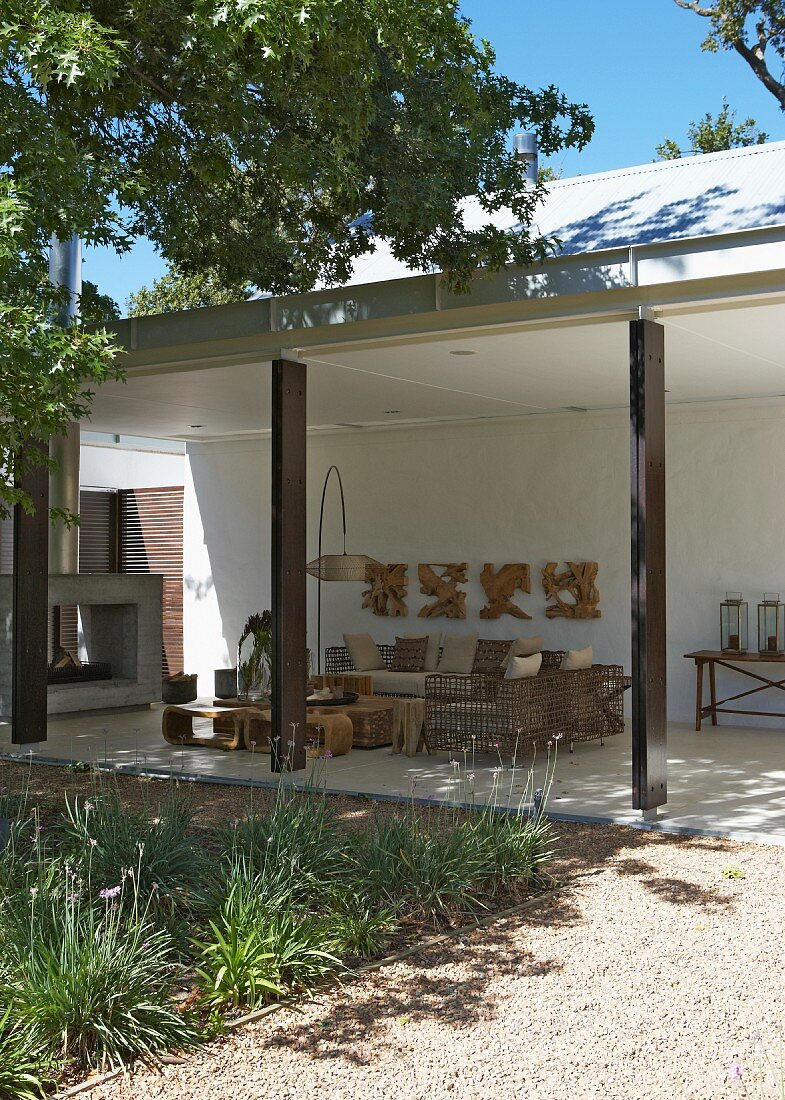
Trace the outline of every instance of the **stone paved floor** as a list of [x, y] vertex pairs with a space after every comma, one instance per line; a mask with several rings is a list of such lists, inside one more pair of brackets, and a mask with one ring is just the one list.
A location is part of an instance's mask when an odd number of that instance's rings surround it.
[[[785, 748], [782, 731], [705, 726], [700, 734], [686, 725], [674, 724], [669, 727], [669, 803], [659, 817], [668, 826], [717, 831], [746, 839], [764, 839], [785, 844]], [[146, 711], [51, 719], [48, 741], [29, 747], [36, 759], [63, 761], [79, 759], [123, 769], [148, 771], [187, 778], [253, 782], [260, 785], [279, 782], [270, 772], [268, 755], [238, 751], [229, 754], [206, 748], [168, 746], [160, 735], [160, 706]], [[485, 801], [495, 789], [498, 801], [517, 805], [525, 793], [532, 759], [525, 759], [513, 775], [508, 768], [494, 777], [499, 761], [485, 757], [474, 762], [473, 794], [467, 782], [454, 783], [454, 771], [445, 753], [411, 758], [390, 755], [388, 749], [356, 750], [325, 765], [310, 761], [308, 773], [300, 773], [294, 781], [303, 782], [307, 774], [330, 790], [390, 796]], [[628, 734], [609, 739], [603, 746], [596, 742], [576, 746], [573, 754], [560, 749], [549, 805], [553, 813], [625, 822], [639, 821], [640, 815], [630, 809], [631, 741]], [[542, 785], [547, 765], [543, 753], [534, 763], [535, 786]], [[0, 752], [13, 753], [8, 726], [0, 725]]]

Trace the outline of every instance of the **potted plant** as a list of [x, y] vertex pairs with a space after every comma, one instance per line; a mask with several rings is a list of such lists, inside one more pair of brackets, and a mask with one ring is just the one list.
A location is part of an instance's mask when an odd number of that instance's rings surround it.
[[238, 649], [237, 677], [238, 681], [238, 697], [249, 701], [262, 699], [268, 694], [271, 674], [272, 644], [272, 620], [270, 611], [266, 610], [260, 614], [256, 613], [248, 618], [240, 638]]

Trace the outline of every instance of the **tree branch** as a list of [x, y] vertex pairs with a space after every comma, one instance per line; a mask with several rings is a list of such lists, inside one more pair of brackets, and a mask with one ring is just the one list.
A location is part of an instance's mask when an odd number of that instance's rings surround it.
[[702, 7], [697, 0], [675, 0], [675, 3], [684, 10], [690, 10], [703, 17], [711, 18], [717, 15], [716, 9]]
[[748, 64], [754, 73], [767, 89], [777, 100], [782, 110], [785, 110], [785, 86], [773, 76], [766, 63], [763, 54], [752, 49], [741, 40], [737, 40], [732, 43], [733, 47]]

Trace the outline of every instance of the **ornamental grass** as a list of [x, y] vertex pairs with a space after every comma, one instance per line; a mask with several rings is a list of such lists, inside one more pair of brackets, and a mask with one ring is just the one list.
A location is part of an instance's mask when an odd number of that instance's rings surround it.
[[378, 957], [393, 944], [410, 944], [435, 925], [451, 925], [535, 886], [552, 854], [553, 840], [548, 820], [521, 805], [515, 813], [499, 813], [494, 799], [475, 812], [431, 804], [426, 811], [412, 802], [392, 817], [380, 811], [358, 829], [341, 822], [323, 791], [280, 788], [268, 808], [218, 829], [196, 827], [191, 809], [174, 783], [162, 809], [126, 811], [116, 789], [104, 777], [89, 796], [65, 800], [61, 813], [45, 815], [22, 794], [1, 796], [0, 815], [9, 819], [0, 861], [0, 1100], [26, 1100], [40, 1094], [47, 1080], [93, 1069], [128, 1066], [138, 1059], [153, 1063], [164, 1053], [194, 1047], [221, 1026], [221, 1017], [293, 995], [306, 994], [350, 971], [352, 962]]

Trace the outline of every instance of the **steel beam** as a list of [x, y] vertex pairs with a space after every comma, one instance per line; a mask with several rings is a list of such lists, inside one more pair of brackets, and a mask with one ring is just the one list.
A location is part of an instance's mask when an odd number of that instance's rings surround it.
[[305, 769], [307, 650], [306, 604], [306, 367], [304, 363], [278, 359], [272, 363], [272, 568], [271, 601], [273, 632], [271, 767], [274, 772]]
[[632, 581], [632, 807], [648, 812], [667, 802], [666, 604], [664, 327], [654, 321], [643, 319], [630, 322], [631, 527]]

